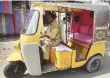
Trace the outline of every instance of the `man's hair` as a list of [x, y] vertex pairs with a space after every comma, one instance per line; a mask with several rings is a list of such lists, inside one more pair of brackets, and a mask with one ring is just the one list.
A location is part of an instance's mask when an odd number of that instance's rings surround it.
[[56, 16], [54, 13], [53, 13], [49, 13], [48, 15], [52, 16], [55, 20]]

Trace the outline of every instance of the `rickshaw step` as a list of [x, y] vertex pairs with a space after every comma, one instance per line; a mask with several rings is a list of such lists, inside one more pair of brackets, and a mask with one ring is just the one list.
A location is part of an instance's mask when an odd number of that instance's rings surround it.
[[49, 65], [44, 65], [43, 68], [42, 72], [45, 73], [51, 72], [54, 71], [58, 71], [58, 69], [53, 65], [47, 64]]

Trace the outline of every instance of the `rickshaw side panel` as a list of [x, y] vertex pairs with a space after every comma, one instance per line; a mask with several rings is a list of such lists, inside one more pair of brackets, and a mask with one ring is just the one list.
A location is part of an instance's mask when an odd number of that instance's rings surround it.
[[87, 61], [88, 60], [78, 61], [77, 63], [76, 58], [76, 50], [73, 50], [72, 57], [72, 59], [71, 68], [75, 68], [83, 66]]
[[38, 7], [31, 9], [33, 10], [39, 11], [38, 23], [37, 27], [36, 32], [30, 35], [21, 34], [20, 38], [21, 44], [20, 42], [21, 49], [21, 53], [22, 53], [25, 64], [30, 75], [35, 76], [41, 75], [42, 74], [41, 69], [40, 59], [39, 48], [39, 42], [41, 30], [43, 25], [43, 21], [42, 17], [43, 9], [41, 8], [36, 8]]
[[71, 68], [77, 68], [82, 66], [86, 64], [85, 63], [88, 61], [86, 60], [82, 61], [80, 61], [73, 63], [72, 62]]
[[105, 42], [101, 42], [103, 43], [99, 43], [91, 45], [91, 47], [87, 55], [87, 59], [88, 59], [97, 54], [99, 54], [103, 56], [104, 56], [105, 52], [105, 45], [106, 47]]
[[37, 76], [37, 75], [41, 75], [42, 74], [41, 71], [40, 56], [39, 51], [39, 44], [37, 43], [27, 43], [29, 44], [25, 43], [21, 43], [21, 51], [25, 64], [30, 75]]
[[103, 56], [104, 56], [105, 52], [105, 42], [101, 42], [103, 43], [99, 43], [91, 45], [91, 47], [87, 55], [87, 59], [86, 59], [82, 61], [78, 61], [78, 62], [74, 60], [77, 58], [74, 58], [76, 55], [75, 51], [72, 55], [72, 61], [71, 68], [75, 68], [80, 67], [86, 64], [88, 60], [92, 57], [97, 54], [99, 54]]

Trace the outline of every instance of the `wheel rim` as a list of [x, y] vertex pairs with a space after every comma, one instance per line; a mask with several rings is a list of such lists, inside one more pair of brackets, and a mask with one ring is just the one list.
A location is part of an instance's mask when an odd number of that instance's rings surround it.
[[91, 64], [91, 70], [95, 71], [96, 69], [97, 71], [100, 66], [100, 61], [101, 60], [98, 59], [94, 60]]

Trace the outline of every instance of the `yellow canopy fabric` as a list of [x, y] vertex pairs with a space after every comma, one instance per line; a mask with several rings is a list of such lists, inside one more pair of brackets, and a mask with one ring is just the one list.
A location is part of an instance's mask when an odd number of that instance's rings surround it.
[[53, 3], [48, 4], [50, 3], [37, 2], [32, 2], [31, 8], [32, 6], [32, 8], [35, 7], [41, 7], [45, 10], [47, 10], [58, 11], [58, 7], [57, 6], [52, 4]]
[[74, 8], [73, 11], [81, 11], [81, 9], [84, 9], [91, 10], [88, 8], [78, 6], [74, 6], [63, 4], [65, 5], [61, 4], [63, 5], [55, 3], [43, 2], [32, 2], [31, 8], [32, 6], [32, 8], [37, 7], [41, 7], [45, 10], [58, 11], [65, 11], [66, 9], [70, 9]]

